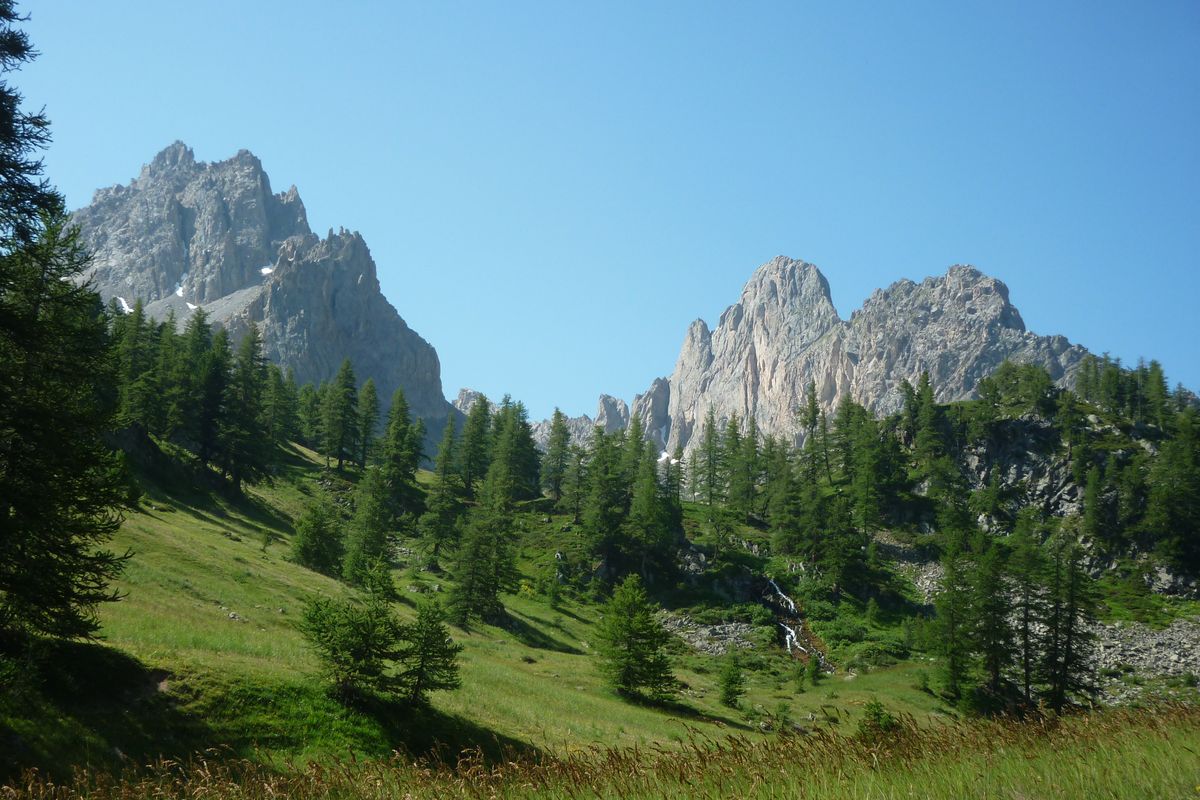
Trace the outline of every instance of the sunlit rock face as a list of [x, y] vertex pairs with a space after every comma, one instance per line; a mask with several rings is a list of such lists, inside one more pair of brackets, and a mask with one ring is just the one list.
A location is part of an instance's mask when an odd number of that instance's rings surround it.
[[828, 281], [814, 265], [780, 256], [759, 267], [746, 284], [738, 302], [726, 309], [713, 330], [701, 319], [689, 326], [672, 376], [658, 379], [633, 403], [633, 412], [642, 418], [647, 434], [667, 449], [692, 446], [710, 406], [720, 424], [735, 414], [743, 421], [753, 417], [762, 433], [799, 440], [798, 412], [810, 381], [814, 382], [821, 408], [830, 414], [847, 395], [876, 414], [892, 413], [902, 407], [901, 381], [915, 382], [927, 370], [940, 402], [972, 397], [979, 381], [1007, 359], [1042, 364], [1059, 384], [1069, 384], [1087, 351], [1059, 336], [1039, 336], [1028, 332], [1003, 283], [968, 266], [952, 266], [945, 275], [915, 283], [904, 279], [872, 294], [848, 321], [840, 318], [831, 301]]
[[87, 276], [105, 300], [116, 299], [120, 308], [131, 307], [140, 298], [153, 318], [163, 319], [173, 310], [181, 327], [199, 307], [237, 339], [251, 323], [260, 325], [268, 358], [295, 371], [299, 383], [330, 379], [345, 356], [351, 358], [360, 381], [373, 378], [386, 405], [397, 386], [403, 388], [413, 413], [439, 425], [452, 410], [442, 395], [439, 360], [432, 346], [410, 329], [381, 292], [370, 250], [359, 234], [342, 230], [318, 238], [308, 227], [305, 208], [295, 187], [275, 194], [260, 161], [245, 149], [224, 162], [197, 162], [190, 148], [178, 141], [159, 153], [129, 185], [97, 190], [92, 203], [74, 213], [73, 219], [95, 256]]

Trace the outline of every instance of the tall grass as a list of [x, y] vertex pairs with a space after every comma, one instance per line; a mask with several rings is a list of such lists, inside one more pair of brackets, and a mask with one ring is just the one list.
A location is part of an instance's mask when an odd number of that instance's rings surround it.
[[1149, 709], [1127, 709], [1029, 721], [984, 721], [920, 728], [906, 717], [895, 730], [846, 736], [826, 729], [753, 741], [738, 737], [718, 741], [694, 739], [677, 748], [594, 748], [582, 754], [485, 760], [480, 752], [466, 752], [455, 758], [430, 756], [362, 762], [355, 760], [276, 771], [259, 763], [199, 757], [187, 762], [162, 761], [123, 777], [78, 773], [73, 780], [59, 785], [34, 772], [0, 791], [0, 797], [16, 800], [69, 800], [75, 798], [245, 798], [253, 800], [272, 798], [598, 798], [910, 798], [1196, 798], [1200, 785], [1200, 706], [1164, 705]]

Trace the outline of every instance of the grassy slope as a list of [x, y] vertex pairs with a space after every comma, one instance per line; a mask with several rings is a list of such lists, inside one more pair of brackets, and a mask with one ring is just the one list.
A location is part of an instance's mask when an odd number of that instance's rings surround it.
[[[0, 701], [0, 749], [0, 775], [20, 764], [62, 770], [72, 763], [110, 766], [162, 754], [180, 755], [211, 747], [271, 762], [361, 754], [381, 757], [400, 747], [420, 751], [440, 742], [453, 748], [478, 743], [493, 753], [504, 747], [572, 752], [598, 742], [613, 746], [659, 744], [686, 739], [693, 731], [705, 737], [758, 733], [757, 722], [787, 707], [788, 719], [803, 724], [836, 719], [841, 727], [852, 727], [865, 701], [880, 696], [888, 706], [925, 722], [952, 714], [934, 696], [916, 689], [918, 674], [930, 666], [917, 661], [849, 678], [839, 675], [797, 694], [790, 680], [791, 662], [776, 645], [759, 651], [741, 712], [719, 705], [714, 660], [680, 648], [677, 673], [687, 687], [678, 706], [668, 710], [625, 703], [602, 684], [589, 649], [598, 606], [569, 598], [556, 610], [528, 591], [504, 599], [515, 621], [506, 629], [487, 626], [453, 633], [466, 646], [461, 659], [463, 689], [434, 696], [434, 710], [417, 714], [392, 706], [348, 710], [327, 698], [313, 676], [318, 665], [294, 626], [304, 598], [312, 593], [343, 594], [343, 585], [288, 562], [292, 521], [322, 481], [347, 491], [355, 476], [330, 477], [315, 454], [298, 448], [274, 485], [254, 487], [238, 502], [192, 488], [194, 477], [179, 468], [163, 468], [136, 512], [130, 514], [113, 544], [135, 552], [119, 585], [127, 598], [102, 610], [104, 645], [62, 645], [41, 654], [41, 686], [14, 701]], [[565, 519], [532, 509], [522, 516], [521, 568], [530, 582], [551, 565], [555, 548], [570, 550], [575, 534], [561, 531]], [[449, 584], [447, 578], [401, 568], [396, 574], [402, 616], [411, 616], [415, 585]]]

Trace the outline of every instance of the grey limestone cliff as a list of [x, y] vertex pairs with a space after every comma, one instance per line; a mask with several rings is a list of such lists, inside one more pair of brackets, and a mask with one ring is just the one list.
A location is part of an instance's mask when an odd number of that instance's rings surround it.
[[432, 346], [410, 329], [380, 291], [375, 264], [361, 235], [341, 230], [319, 238], [309, 229], [304, 206], [295, 187], [275, 194], [259, 159], [245, 150], [222, 162], [198, 163], [189, 147], [178, 141], [159, 153], [129, 185], [98, 190], [92, 202], [72, 215], [95, 258], [87, 276], [105, 300], [115, 299], [125, 309], [141, 298], [150, 314], [161, 320], [173, 309], [180, 324], [200, 308], [236, 337], [252, 323], [260, 325], [268, 358], [294, 370], [300, 383], [331, 378], [344, 357], [350, 357], [360, 380], [373, 377], [386, 404], [395, 388], [403, 387], [413, 413], [431, 421], [444, 420], [450, 409], [442, 394], [439, 359]]
[[798, 439], [797, 413], [810, 380], [815, 383], [821, 408], [830, 413], [847, 395], [878, 415], [896, 411], [902, 403], [901, 381], [915, 382], [927, 369], [940, 402], [972, 397], [978, 381], [1006, 359], [1042, 364], [1059, 384], [1069, 383], [1087, 351], [1059, 336], [1039, 336], [1028, 332], [1003, 283], [968, 266], [953, 266], [946, 274], [916, 283], [905, 279], [872, 294], [848, 321], [841, 319], [831, 301], [828, 282], [814, 265], [780, 256], [758, 268], [744, 287], [740, 300], [725, 310], [714, 329], [698, 319], [689, 327], [671, 378], [659, 378], [633, 403], [633, 412], [641, 417], [650, 437], [667, 449], [690, 446], [710, 406], [719, 420], [753, 417], [764, 433]]

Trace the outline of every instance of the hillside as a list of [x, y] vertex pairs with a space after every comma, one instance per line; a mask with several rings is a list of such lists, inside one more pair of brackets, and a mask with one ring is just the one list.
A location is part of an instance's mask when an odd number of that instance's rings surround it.
[[[828, 585], [779, 551], [781, 540], [759, 521], [720, 531], [693, 489], [684, 506], [675, 577], [653, 588], [677, 641], [671, 647], [674, 669], [684, 688], [676, 702], [663, 706], [630, 703], [604, 683], [593, 651], [604, 591], [589, 578], [595, 568], [584, 530], [546, 498], [521, 502], [512, 520], [519, 580], [502, 599], [508, 615], [500, 626], [479, 623], [451, 634], [462, 645], [462, 690], [435, 695], [432, 708], [417, 711], [381, 698], [365, 706], [346, 706], [329, 697], [316, 677], [320, 665], [296, 627], [303, 601], [311, 595], [345, 596], [354, 590], [290, 560], [295, 521], [315, 496], [328, 493], [348, 513], [361, 471], [328, 469], [324, 457], [299, 445], [287, 445], [272, 478], [238, 496], [176, 444], [147, 442], [133, 452], [143, 493], [128, 513], [113, 544], [134, 554], [117, 586], [124, 599], [101, 608], [100, 643], [44, 644], [30, 656], [36, 666], [0, 709], [7, 772], [34, 765], [57, 773], [78, 764], [107, 768], [210, 749], [276, 764], [349, 755], [382, 757], [398, 749], [482, 747], [492, 757], [505, 750], [565, 754], [590, 746], [672, 746], [691, 737], [764, 736], [784, 728], [852, 730], [870, 700], [932, 726], [960, 718], [963, 711], [937, 688], [944, 657], [922, 618], [931, 613], [925, 569], [939, 566], [918, 518], [876, 533], [870, 557], [871, 593], [830, 598]], [[1155, 630], [1194, 638], [1167, 623], [1200, 614], [1195, 601], [1151, 593], [1137, 576], [1148, 568], [1115, 553], [1102, 568], [1104, 619], [1135, 625], [1102, 630], [1109, 699], [1161, 691], [1191, 697], [1190, 656], [1160, 664], [1141, 655], [1158, 651]], [[1064, 497], [1078, 505], [1067, 462], [1039, 440], [1048, 432], [1033, 419], [1016, 419], [998, 452], [981, 440], [966, 462], [981, 470], [975, 485], [987, 488], [989, 472], [1016, 477], [1054, 514], [1073, 510], [1052, 505]], [[411, 530], [396, 530], [392, 549], [398, 613], [410, 619], [418, 596], [452, 590], [455, 573], [423, 571], [428, 545]], [[738, 710], [719, 703], [720, 654], [731, 645], [737, 648], [749, 685]], [[1136, 440], [1101, 421], [1109, 453], [1129, 453]], [[1026, 485], [1030, 458], [1045, 474], [1062, 474], [1070, 493], [1050, 481]], [[817, 685], [800, 677], [805, 659], [820, 658], [825, 673]], [[976, 402], [943, 408], [964, 423], [983, 406]], [[547, 577], [558, 575], [563, 587], [549, 595]], [[422, 471], [417, 480], [427, 491], [436, 478]], [[1016, 452], [1026, 472], [1009, 470]]]
[[[294, 625], [304, 598], [313, 593], [342, 595], [346, 586], [288, 561], [293, 521], [321, 484], [338, 492], [349, 491], [358, 476], [329, 473], [316, 453], [296, 447], [272, 485], [254, 486], [243, 500], [189, 488], [197, 476], [181, 463], [147, 481], [147, 492], [127, 517], [114, 544], [135, 554], [118, 586], [126, 597], [102, 609], [101, 643], [49, 645], [40, 653], [42, 678], [0, 710], [5, 772], [33, 764], [58, 773], [73, 765], [114, 767], [158, 756], [180, 756], [210, 748], [270, 761], [358, 755], [381, 757], [400, 747], [420, 752], [437, 742], [453, 748], [478, 745], [494, 753], [496, 745], [565, 753], [592, 745], [666, 745], [686, 739], [690, 729], [715, 737], [755, 734], [757, 723], [716, 702], [714, 659], [677, 645], [678, 674], [687, 686], [678, 706], [664, 709], [628, 704], [604, 685], [590, 649], [598, 607], [589, 597], [567, 597], [554, 609], [542, 595], [524, 590], [504, 597], [512, 619], [506, 628], [483, 625], [453, 635], [466, 646], [462, 659], [463, 690], [436, 696], [432, 712], [417, 715], [396, 706], [348, 710], [326, 696], [315, 678], [318, 664]], [[866, 701], [878, 694], [896, 708], [925, 719], [929, 713], [954, 714], [946, 705], [916, 687], [919, 664], [848, 678], [842, 674], [798, 694], [791, 687], [791, 662], [768, 616], [766, 625], [751, 629], [756, 664], [744, 705], [765, 722], [786, 702], [792, 721], [831, 715], [851, 725]], [[523, 582], [535, 583], [569, 539], [560, 532], [569, 519], [534, 505], [517, 517], [523, 530], [520, 565]], [[399, 613], [409, 615], [418, 590], [447, 589], [451, 579], [410, 570], [412, 542], [400, 539], [395, 579], [400, 591]], [[686, 599], [717, 616], [725, 603], [720, 596], [691, 592]]]

